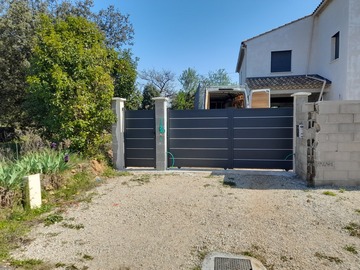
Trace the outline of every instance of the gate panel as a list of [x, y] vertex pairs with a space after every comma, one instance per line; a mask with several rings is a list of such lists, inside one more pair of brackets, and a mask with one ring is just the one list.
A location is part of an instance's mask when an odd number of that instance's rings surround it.
[[225, 110], [182, 110], [177, 111], [169, 110], [168, 114], [169, 118], [168, 125], [168, 148], [170, 153], [169, 157], [168, 164], [173, 164], [171, 157], [174, 157], [174, 167], [216, 167], [227, 168], [229, 161], [229, 140], [228, 116]]
[[156, 157], [155, 140], [155, 114], [154, 110], [140, 110], [136, 111], [125, 111], [125, 167], [156, 167], [156, 162], [155, 155]]
[[233, 127], [234, 131], [233, 136], [234, 143], [233, 168], [253, 168], [276, 169], [292, 169], [293, 137], [293, 108], [278, 108], [276, 109], [257, 109], [235, 110], [234, 115]]

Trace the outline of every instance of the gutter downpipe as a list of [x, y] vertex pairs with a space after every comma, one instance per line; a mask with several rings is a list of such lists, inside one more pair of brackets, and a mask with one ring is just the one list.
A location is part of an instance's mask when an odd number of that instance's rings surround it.
[[314, 34], [315, 22], [315, 18], [316, 14], [313, 14], [312, 17], [312, 26], [310, 40], [308, 55], [308, 60], [306, 74], [306, 78], [308, 78], [323, 82], [323, 83], [319, 97], [318, 102], [322, 100], [323, 94], [326, 84], [327, 81], [324, 79], [322, 79], [311, 76], [308, 75], [310, 67], [310, 63], [312, 48], [313, 38]]

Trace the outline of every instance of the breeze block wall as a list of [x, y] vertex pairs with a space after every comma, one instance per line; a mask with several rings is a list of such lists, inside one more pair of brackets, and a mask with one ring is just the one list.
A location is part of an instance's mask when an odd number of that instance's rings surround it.
[[[324, 185], [349, 186], [360, 186], [360, 101], [323, 101], [315, 103], [307, 103], [302, 105], [299, 115], [304, 126], [304, 135], [302, 139], [296, 138], [296, 150], [299, 154], [299, 160], [296, 164], [295, 168], [296, 172], [310, 184], [315, 186]], [[306, 168], [304, 164], [305, 155], [307, 161]], [[304, 121], [307, 114], [307, 122]]]

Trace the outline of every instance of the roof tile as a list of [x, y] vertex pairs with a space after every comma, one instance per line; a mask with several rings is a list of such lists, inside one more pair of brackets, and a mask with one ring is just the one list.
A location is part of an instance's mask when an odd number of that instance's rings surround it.
[[285, 76], [263, 77], [251, 77], [246, 79], [246, 83], [250, 89], [266, 89], [279, 90], [302, 89], [322, 89], [323, 82], [313, 78], [317, 78], [322, 80], [326, 80], [326, 87], [328, 87], [332, 82], [318, 75], [296, 75], [294, 76]]

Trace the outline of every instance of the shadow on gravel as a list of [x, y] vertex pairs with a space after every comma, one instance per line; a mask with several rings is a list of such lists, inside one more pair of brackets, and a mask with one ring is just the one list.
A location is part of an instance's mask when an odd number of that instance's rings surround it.
[[[224, 177], [223, 184], [235, 188], [253, 189], [266, 190], [276, 189], [297, 190], [305, 190], [330, 189], [338, 190], [342, 187], [332, 186], [326, 186], [314, 187], [308, 186], [307, 182], [301, 179], [295, 174], [292, 172], [281, 171], [245, 170], [223, 170], [219, 171], [212, 171], [211, 175], [223, 175]], [[360, 187], [346, 187], [346, 191], [356, 190], [360, 190]]]
[[293, 190], [295, 189], [300, 190], [309, 189], [306, 182], [299, 178], [292, 172], [280, 171], [268, 171], [246, 170], [228, 170], [224, 171], [213, 171], [212, 175], [224, 175], [223, 184], [234, 188], [255, 189], [263, 190], [280, 189], [289, 189]]

